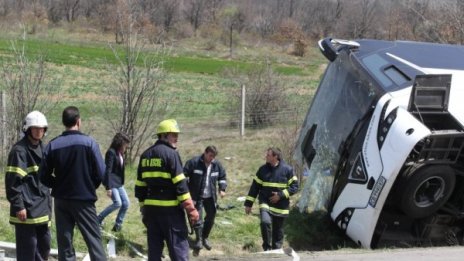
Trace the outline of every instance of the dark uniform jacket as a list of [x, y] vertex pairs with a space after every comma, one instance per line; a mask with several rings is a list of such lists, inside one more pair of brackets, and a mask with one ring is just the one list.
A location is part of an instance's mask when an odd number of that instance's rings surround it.
[[138, 198], [140, 206], [144, 206], [144, 213], [173, 214], [178, 214], [180, 209], [180, 203], [191, 198], [188, 188], [187, 180], [183, 172], [182, 163], [178, 152], [168, 143], [158, 139], [155, 144], [149, 148], [141, 155], [137, 172], [137, 178], [135, 186], [135, 197]]
[[56, 198], [66, 200], [97, 201], [96, 190], [102, 182], [105, 168], [103, 158], [100, 151], [99, 146], [94, 139], [76, 130], [72, 130], [64, 132], [49, 142], [45, 149], [44, 154], [39, 173], [41, 182], [52, 189], [51, 195]]
[[[277, 166], [272, 166], [268, 163], [260, 167], [254, 179], [247, 196], [244, 205], [251, 208], [257, 196], [258, 197], [260, 210], [269, 211], [272, 215], [287, 217], [289, 213], [289, 197], [297, 192], [298, 188], [297, 178], [293, 172], [293, 168], [281, 160]], [[277, 192], [281, 199], [273, 205], [270, 201], [270, 197], [272, 196], [272, 192]]]
[[[27, 137], [25, 137], [15, 144], [9, 154], [6, 170], [5, 180], [6, 194], [7, 198], [10, 203], [10, 216], [9, 221], [13, 224], [26, 224], [30, 225], [45, 224], [50, 221], [51, 207], [51, 200], [49, 188], [40, 183], [38, 173], [39, 167], [42, 157], [42, 152], [43, 146], [41, 141], [37, 150], [33, 148]], [[21, 221], [16, 217], [16, 213], [25, 208], [27, 212], [27, 218], [25, 222]]]
[[[189, 189], [193, 200], [196, 201], [202, 198], [204, 189], [206, 184], [206, 178], [207, 170], [206, 166], [204, 162], [203, 155], [201, 155], [188, 160], [184, 167], [184, 172], [188, 179]], [[217, 197], [216, 183], [218, 183], [220, 191], [225, 191], [227, 186], [226, 173], [220, 162], [216, 160], [212, 160], [211, 165], [210, 177], [209, 181], [213, 199], [216, 203]]]
[[107, 191], [113, 188], [118, 188], [123, 186], [125, 177], [124, 176], [125, 171], [124, 164], [122, 164], [121, 159], [117, 152], [114, 148], [110, 148], [106, 153], [105, 158], [105, 163], [106, 167], [105, 171], [105, 175], [103, 183]]

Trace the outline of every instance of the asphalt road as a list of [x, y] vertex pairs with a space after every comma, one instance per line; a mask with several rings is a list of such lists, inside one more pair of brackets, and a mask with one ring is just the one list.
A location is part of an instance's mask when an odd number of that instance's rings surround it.
[[[380, 249], [375, 250], [357, 249], [346, 249], [330, 251], [297, 252], [287, 249], [287, 254], [280, 250], [280, 253], [264, 252], [249, 254], [241, 256], [232, 256], [216, 255], [210, 252], [204, 252], [198, 257], [191, 257], [190, 261], [243, 261], [247, 260], [258, 261], [304, 261], [308, 260], [335, 261], [369, 261], [373, 260], [378, 261], [409, 261], [413, 260], [430, 261], [460, 261], [464, 260], [464, 247], [460, 246], [454, 246], [452, 247], [436, 247], [414, 248]], [[127, 257], [116, 257], [108, 260], [118, 261], [127, 260]], [[137, 257], [129, 260], [145, 260]], [[166, 257], [163, 261], [168, 261], [170, 257]], [[14, 259], [4, 258], [7, 260], [16, 260]], [[57, 260], [52, 257], [51, 260]]]
[[464, 247], [458, 246], [451, 247], [438, 247], [416, 248], [390, 249], [367, 250], [363, 249], [347, 249], [331, 251], [298, 252], [292, 256], [283, 253], [279, 254], [273, 253], [257, 253], [244, 256], [233, 257], [207, 256], [192, 258], [191, 261], [222, 260], [234, 260], [236, 261], [243, 260], [264, 261], [268, 260], [273, 261], [298, 261], [313, 260], [348, 261], [359, 260], [366, 261], [370, 260], [381, 261], [409, 261], [413, 260], [430, 261], [451, 261], [464, 260]]

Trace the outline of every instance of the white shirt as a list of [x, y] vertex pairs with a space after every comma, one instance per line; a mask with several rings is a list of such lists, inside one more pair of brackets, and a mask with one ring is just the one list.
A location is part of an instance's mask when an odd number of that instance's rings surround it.
[[202, 198], [208, 198], [212, 197], [210, 181], [211, 168], [211, 164], [209, 164], [209, 166], [207, 168], [206, 178], [205, 185]]

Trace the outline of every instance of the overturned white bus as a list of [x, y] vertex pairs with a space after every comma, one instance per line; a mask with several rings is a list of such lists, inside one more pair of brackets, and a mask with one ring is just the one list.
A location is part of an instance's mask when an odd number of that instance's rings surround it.
[[330, 196], [326, 205], [332, 219], [353, 241], [366, 248], [375, 248], [382, 242], [390, 241], [431, 242], [454, 244], [462, 243], [462, 231], [464, 224], [464, 46], [398, 41], [362, 40], [350, 41], [327, 38], [319, 41], [319, 48], [329, 62], [302, 127], [297, 150], [305, 161], [311, 175], [321, 175], [331, 178]]

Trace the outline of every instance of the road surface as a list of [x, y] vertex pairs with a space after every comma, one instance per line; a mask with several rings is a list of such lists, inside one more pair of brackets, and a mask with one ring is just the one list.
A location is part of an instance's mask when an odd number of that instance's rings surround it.
[[430, 261], [460, 261], [464, 260], [464, 247], [460, 246], [455, 246], [451, 247], [438, 247], [416, 248], [390, 249], [364, 250], [366, 249], [346, 249], [330, 251], [296, 252], [296, 255], [290, 256], [286, 254], [257, 253], [244, 256], [235, 257], [215, 256], [205, 256], [191, 259], [192, 261], [229, 260], [238, 261], [243, 260], [264, 261], [268, 260], [273, 261], [304, 261], [308, 260], [337, 261], [350, 261], [357, 260], [368, 261], [372, 260], [379, 261], [409, 261], [413, 260]]

